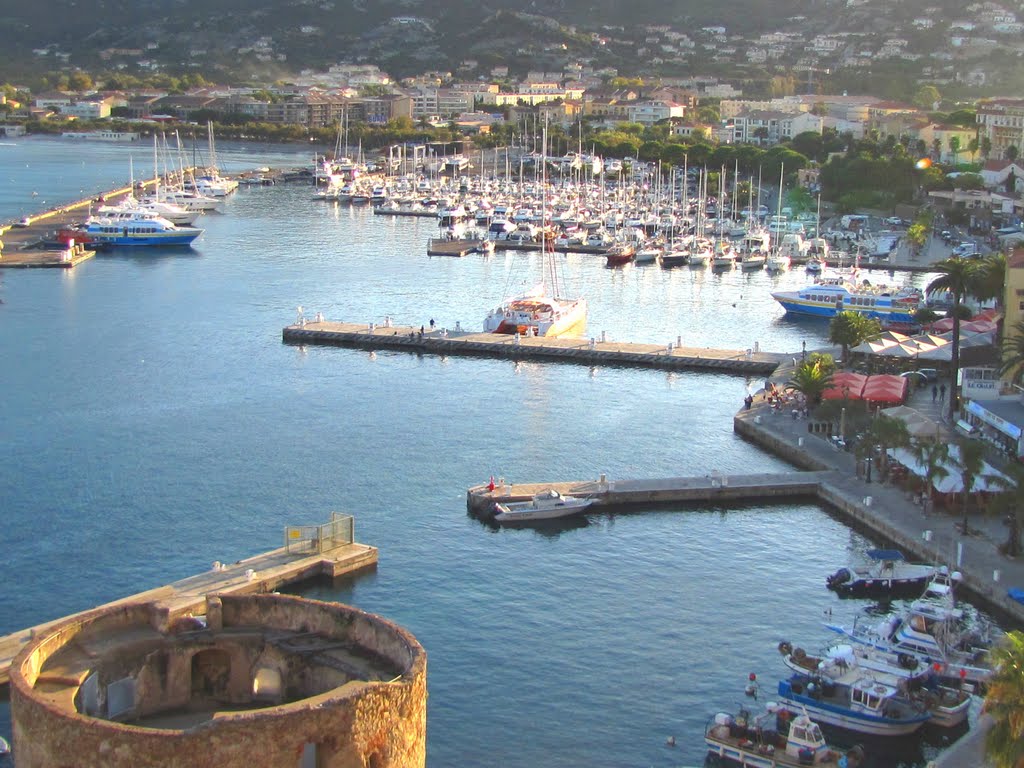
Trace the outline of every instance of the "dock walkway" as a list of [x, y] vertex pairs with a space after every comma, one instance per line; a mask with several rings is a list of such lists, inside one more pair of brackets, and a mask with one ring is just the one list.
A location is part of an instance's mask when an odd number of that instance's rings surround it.
[[[294, 551], [284, 547], [217, 569], [212, 570], [102, 605], [101, 609], [127, 603], [154, 603], [171, 618], [188, 614], [197, 607], [204, 604], [206, 596], [212, 594], [246, 595], [272, 592], [285, 585], [297, 583], [320, 576], [336, 577], [376, 565], [379, 551], [374, 547], [353, 542], [319, 552]], [[14, 658], [33, 636], [63, 622], [84, 615], [90, 611], [81, 612], [37, 625], [0, 638], [0, 686], [9, 683], [9, 668]]]
[[531, 360], [561, 361], [585, 365], [610, 365], [643, 367], [669, 370], [692, 369], [751, 375], [769, 375], [783, 361], [792, 356], [749, 350], [734, 350], [688, 347], [675, 343], [663, 345], [574, 338], [524, 337], [496, 334], [441, 330], [419, 332], [419, 328], [404, 326], [360, 324], [321, 320], [313, 322], [307, 321], [288, 326], [283, 331], [283, 343], [331, 345], [371, 350], [391, 350], [444, 355], [466, 355]]
[[715, 473], [694, 477], [660, 478], [611, 481], [602, 479], [594, 481], [519, 484], [497, 486], [494, 490], [482, 485], [469, 489], [467, 493], [467, 507], [473, 513], [482, 516], [489, 516], [495, 504], [530, 500], [536, 494], [551, 488], [562, 494], [593, 499], [596, 506], [623, 506], [633, 504], [653, 504], [699, 502], [736, 502], [786, 499], [817, 496], [821, 483], [831, 474], [827, 472], [790, 472], [740, 475], [723, 475]]

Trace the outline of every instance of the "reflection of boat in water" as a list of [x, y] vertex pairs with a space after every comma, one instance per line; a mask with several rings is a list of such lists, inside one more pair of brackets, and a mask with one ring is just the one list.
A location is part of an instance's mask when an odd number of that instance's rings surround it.
[[857, 746], [845, 752], [827, 744], [819, 726], [804, 713], [794, 715], [788, 710], [769, 702], [764, 713], [754, 718], [744, 709], [734, 717], [726, 713], [718, 713], [706, 727], [705, 742], [711, 755], [728, 760], [733, 764], [755, 768], [795, 768], [799, 766], [811, 766], [819, 768], [856, 768], [863, 761], [863, 750]]
[[595, 502], [591, 499], [579, 498], [571, 496], [564, 496], [554, 489], [548, 489], [537, 494], [530, 501], [502, 503], [495, 504], [495, 521], [501, 523], [529, 522], [560, 519], [580, 514]]

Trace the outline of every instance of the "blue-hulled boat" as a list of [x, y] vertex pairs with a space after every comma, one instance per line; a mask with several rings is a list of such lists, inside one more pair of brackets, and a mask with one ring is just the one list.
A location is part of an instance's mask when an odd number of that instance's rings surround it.
[[779, 683], [778, 694], [785, 704], [796, 709], [803, 707], [812, 720], [859, 733], [880, 736], [901, 736], [913, 733], [932, 717], [928, 711], [905, 698], [896, 687], [880, 680], [853, 666], [848, 673], [835, 677], [830, 677], [798, 673]]
[[189, 246], [204, 230], [193, 227], [178, 227], [163, 217], [147, 211], [139, 210], [130, 218], [91, 218], [81, 231], [84, 241], [98, 248], [130, 246]]
[[914, 313], [921, 307], [923, 296], [920, 290], [909, 286], [898, 288], [871, 284], [866, 280], [857, 283], [855, 275], [824, 276], [812, 285], [798, 290], [773, 292], [772, 296], [783, 306], [787, 313], [826, 318], [833, 318], [838, 312], [851, 311], [889, 323], [912, 324]]

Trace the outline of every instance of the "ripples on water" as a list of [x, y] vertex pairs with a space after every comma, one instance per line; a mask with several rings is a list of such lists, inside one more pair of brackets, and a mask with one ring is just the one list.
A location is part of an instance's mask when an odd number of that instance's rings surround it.
[[[733, 709], [752, 670], [770, 691], [785, 671], [775, 647], [784, 638], [814, 649], [831, 638], [821, 625], [825, 610], [850, 620], [861, 602], [839, 601], [824, 588], [824, 577], [869, 543], [814, 506], [662, 509], [590, 516], [588, 524], [542, 530], [493, 530], [465, 514], [465, 489], [492, 476], [531, 481], [782, 470], [786, 465], [733, 436], [730, 419], [753, 381], [738, 377], [284, 346], [279, 335], [300, 305], [339, 320], [426, 323], [476, 328], [507, 287], [539, 276], [538, 257], [517, 254], [449, 259], [424, 256], [433, 221], [376, 217], [368, 210], [313, 202], [308, 187], [241, 189], [225, 213], [200, 219], [207, 232], [190, 252], [103, 255], [69, 272], [34, 270], [3, 273], [0, 469], [5, 526], [0, 633], [20, 628], [275, 547], [284, 524], [320, 522], [333, 509], [355, 513], [358, 539], [381, 548], [378, 571], [333, 585], [311, 585], [306, 594], [345, 601], [393, 619], [412, 630], [429, 652], [428, 762], [432, 766], [675, 766], [701, 763], [703, 726], [715, 711]], [[568, 282], [591, 300], [590, 334], [607, 331], [612, 338], [709, 346], [794, 350], [823, 341], [824, 326], [789, 322], [766, 293], [773, 284], [798, 286], [805, 276], [671, 271], [650, 267], [607, 270], [598, 258], [572, 255], [564, 259]], [[109, 163], [115, 149], [95, 149]]]

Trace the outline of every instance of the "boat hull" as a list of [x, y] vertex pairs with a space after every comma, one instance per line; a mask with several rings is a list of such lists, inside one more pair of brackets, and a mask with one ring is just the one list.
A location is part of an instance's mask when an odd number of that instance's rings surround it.
[[496, 505], [495, 521], [502, 524], [524, 523], [563, 519], [583, 514], [592, 504], [592, 500], [581, 500], [573, 503], [551, 508], [531, 508], [529, 501], [519, 505], [513, 504], [503, 505]]

